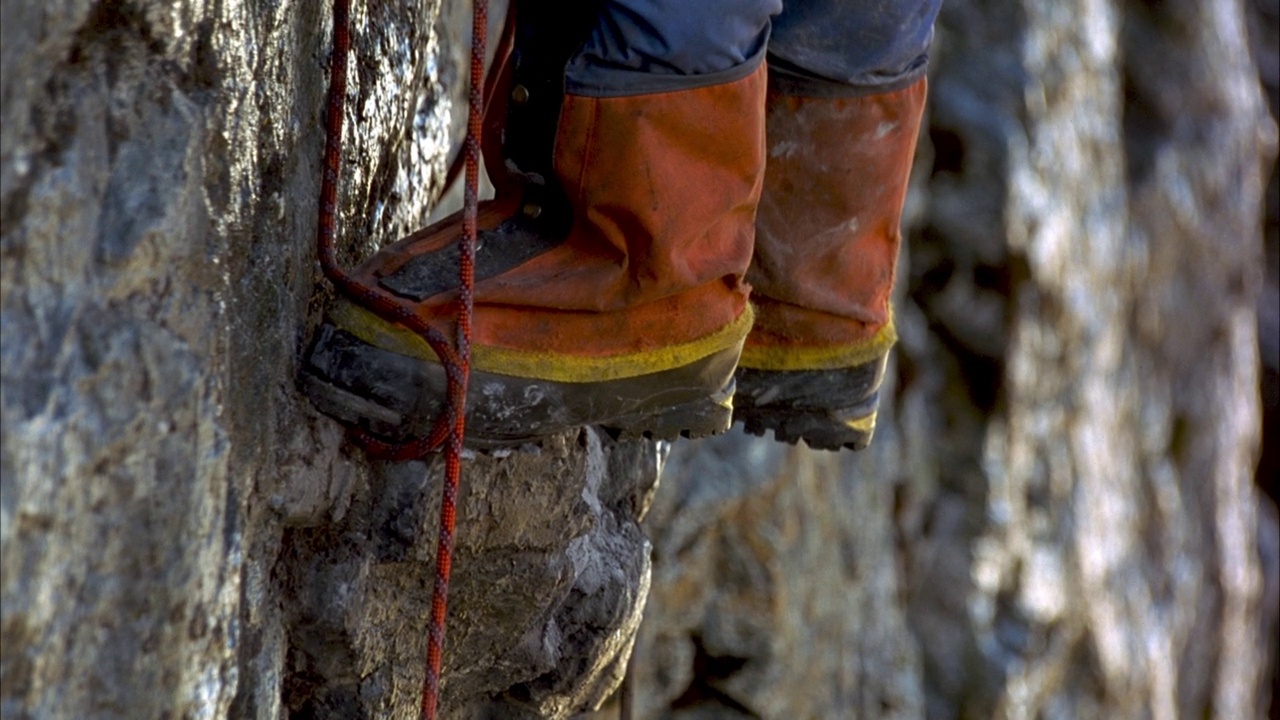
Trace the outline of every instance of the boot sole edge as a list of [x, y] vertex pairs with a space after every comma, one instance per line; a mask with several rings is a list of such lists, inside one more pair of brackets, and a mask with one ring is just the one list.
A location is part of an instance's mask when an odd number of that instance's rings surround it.
[[[479, 410], [482, 418], [469, 417], [465, 446], [479, 451], [526, 445], [581, 426], [599, 426], [614, 438], [668, 440], [703, 437], [725, 432], [732, 424], [736, 347], [714, 353], [696, 362], [635, 378], [587, 384], [538, 381], [473, 371], [468, 393], [468, 415]], [[446, 383], [443, 366], [372, 346], [348, 332], [326, 322], [306, 356], [299, 376], [299, 388], [323, 414], [391, 441], [403, 441], [428, 433], [440, 411]], [[392, 397], [391, 387], [417, 396], [409, 400]], [[589, 408], [575, 415], [573, 406]], [[718, 391], [705, 389], [720, 382]], [[504, 411], [516, 419], [503, 419]], [[529, 421], [519, 421], [522, 411]]]

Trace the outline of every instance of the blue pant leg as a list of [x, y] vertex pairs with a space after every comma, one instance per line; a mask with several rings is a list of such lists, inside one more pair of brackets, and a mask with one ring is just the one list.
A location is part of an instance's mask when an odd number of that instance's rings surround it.
[[751, 74], [764, 60], [769, 37], [770, 17], [782, 10], [782, 0], [605, 0], [589, 37], [566, 67], [566, 92], [601, 98], [683, 90], [732, 82]]
[[925, 75], [935, 20], [942, 0], [787, 0], [782, 13], [773, 19], [768, 51], [771, 86], [787, 94], [809, 96], [853, 96], [894, 91], [910, 85]]

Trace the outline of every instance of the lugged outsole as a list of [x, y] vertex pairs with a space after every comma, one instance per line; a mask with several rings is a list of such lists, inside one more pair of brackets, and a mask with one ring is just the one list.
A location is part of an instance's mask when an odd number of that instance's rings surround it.
[[777, 441], [794, 444], [804, 441], [810, 448], [833, 451], [844, 449], [863, 450], [869, 445], [873, 436], [879, 399], [879, 388], [887, 360], [882, 357], [858, 366], [826, 370], [772, 371], [739, 367], [737, 373], [738, 391], [734, 420], [742, 423], [746, 432], [762, 437], [771, 432]]
[[[771, 431], [776, 441], [796, 445], [802, 440], [813, 449], [832, 451], [847, 449], [856, 451], [864, 449], [870, 444], [872, 433], [853, 429], [824, 413], [816, 411], [787, 411], [763, 409], [755, 409], [739, 413], [736, 419], [742, 423], [745, 431], [756, 436], [764, 437]], [[874, 426], [875, 412], [858, 417], [856, 421]]]
[[690, 402], [664, 408], [660, 411], [623, 416], [599, 423], [614, 439], [640, 439], [657, 440], [696, 439], [724, 433], [731, 427], [733, 419], [733, 400], [736, 384], [732, 377], [728, 384], [716, 393]]

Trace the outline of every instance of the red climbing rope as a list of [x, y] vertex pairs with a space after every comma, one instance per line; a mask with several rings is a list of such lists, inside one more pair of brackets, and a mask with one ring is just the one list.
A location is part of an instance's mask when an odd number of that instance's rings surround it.
[[465, 144], [465, 183], [463, 229], [460, 251], [460, 278], [458, 334], [458, 359], [461, 369], [460, 393], [454, 396], [452, 386], [449, 400], [453, 418], [453, 432], [449, 435], [445, 452], [446, 474], [443, 492], [436, 561], [437, 571], [433, 593], [431, 622], [428, 641], [427, 664], [420, 711], [424, 720], [435, 720], [438, 701], [440, 672], [456, 516], [455, 511], [465, 424], [465, 393], [469, 370], [478, 205], [479, 165], [481, 144], [485, 49], [487, 32], [487, 0], [473, 0], [473, 22], [470, 67], [467, 134]]
[[323, 273], [341, 294], [388, 321], [397, 323], [419, 334], [439, 357], [447, 376], [447, 409], [426, 437], [403, 444], [386, 443], [354, 427], [351, 431], [354, 441], [374, 457], [391, 460], [417, 459], [444, 445], [445, 471], [425, 675], [420, 707], [421, 718], [432, 720], [436, 717], [448, 592], [456, 518], [456, 507], [465, 425], [465, 400], [469, 369], [478, 199], [479, 167], [488, 0], [474, 0], [470, 77], [468, 127], [465, 149], [466, 162], [463, 236], [460, 240], [460, 284], [456, 348], [440, 333], [385, 291], [363, 284], [339, 268], [335, 248], [337, 189], [340, 172], [347, 61], [350, 48], [349, 16], [350, 0], [333, 0], [333, 48], [326, 112], [326, 141], [318, 223], [317, 254]]

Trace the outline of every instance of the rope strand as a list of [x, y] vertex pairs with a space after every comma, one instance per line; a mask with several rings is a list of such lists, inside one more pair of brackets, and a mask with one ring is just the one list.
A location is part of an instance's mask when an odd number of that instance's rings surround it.
[[466, 157], [463, 226], [459, 260], [460, 288], [458, 299], [458, 357], [461, 374], [459, 382], [450, 384], [449, 406], [454, 409], [453, 430], [448, 439], [445, 454], [446, 469], [437, 546], [436, 573], [427, 654], [427, 667], [422, 696], [421, 713], [422, 720], [435, 720], [439, 696], [439, 686], [456, 516], [456, 506], [465, 424], [464, 406], [469, 370], [477, 225], [480, 147], [484, 85], [484, 65], [487, 30], [487, 0], [473, 0], [473, 17], [467, 133], [465, 144]]
[[465, 427], [465, 402], [469, 373], [471, 329], [474, 298], [474, 268], [477, 227], [479, 164], [484, 84], [484, 63], [487, 32], [487, 0], [474, 0], [467, 133], [463, 235], [460, 241], [460, 290], [457, 303], [458, 327], [455, 350], [446, 337], [389, 294], [360, 282], [339, 267], [335, 249], [337, 196], [341, 167], [347, 67], [350, 45], [350, 0], [333, 0], [333, 48], [326, 106], [326, 138], [317, 235], [317, 254], [324, 276], [334, 285], [337, 292], [388, 321], [402, 325], [423, 337], [439, 358], [447, 376], [447, 407], [426, 437], [401, 444], [387, 443], [357, 428], [350, 429], [353, 441], [373, 457], [396, 461], [416, 459], [444, 446], [445, 468], [431, 612], [428, 635], [425, 673], [420, 705], [420, 718], [435, 720], [439, 703], [440, 677], [456, 517], [456, 509]]

